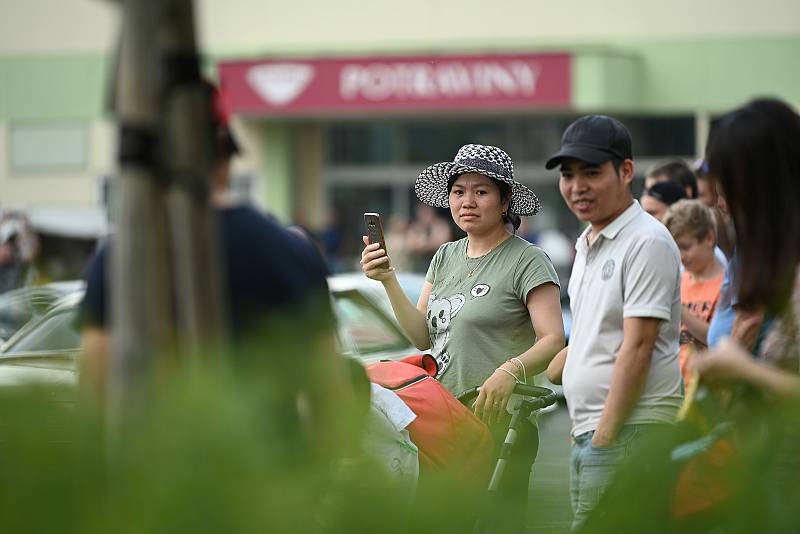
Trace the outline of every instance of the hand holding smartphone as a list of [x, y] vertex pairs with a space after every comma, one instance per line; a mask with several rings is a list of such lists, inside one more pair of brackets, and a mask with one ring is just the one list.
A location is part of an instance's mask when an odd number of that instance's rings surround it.
[[[388, 254], [388, 248], [387, 250], [380, 214], [376, 213], [364, 213], [364, 218], [367, 231], [367, 236], [370, 244], [376, 243], [380, 243], [380, 247]], [[390, 264], [388, 261], [385, 265], [386, 270], [390, 267]]]

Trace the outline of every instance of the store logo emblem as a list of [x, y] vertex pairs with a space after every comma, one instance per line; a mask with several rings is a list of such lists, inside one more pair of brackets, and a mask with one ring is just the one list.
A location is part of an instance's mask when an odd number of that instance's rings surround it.
[[314, 76], [314, 67], [308, 64], [290, 63], [275, 63], [277, 64], [260, 65], [250, 68], [246, 75], [248, 83], [266, 102], [277, 106], [283, 106], [293, 101], [308, 87]]

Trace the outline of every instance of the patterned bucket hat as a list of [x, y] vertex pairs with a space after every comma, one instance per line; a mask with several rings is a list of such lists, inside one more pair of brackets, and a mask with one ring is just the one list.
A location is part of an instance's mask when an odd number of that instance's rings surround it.
[[506, 183], [511, 186], [511, 200], [509, 209], [518, 215], [527, 216], [536, 214], [540, 209], [540, 202], [531, 189], [513, 179], [513, 162], [506, 152], [496, 147], [476, 144], [468, 144], [461, 147], [452, 162], [444, 162], [431, 165], [421, 172], [414, 185], [415, 192], [420, 201], [434, 207], [449, 208], [448, 180], [454, 176], [471, 172], [475, 172]]

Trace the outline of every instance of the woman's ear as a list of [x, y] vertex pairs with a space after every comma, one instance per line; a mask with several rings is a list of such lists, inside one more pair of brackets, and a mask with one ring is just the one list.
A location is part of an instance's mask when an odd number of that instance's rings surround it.
[[501, 210], [503, 213], [507, 213], [509, 209], [512, 195], [510, 189], [508, 193], [505, 197], [506, 198], [501, 198]]

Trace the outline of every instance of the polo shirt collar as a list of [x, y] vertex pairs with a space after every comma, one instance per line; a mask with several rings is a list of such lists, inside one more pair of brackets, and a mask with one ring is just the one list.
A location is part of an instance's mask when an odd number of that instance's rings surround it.
[[[629, 207], [601, 231], [598, 237], [602, 237], [608, 239], [615, 239], [619, 232], [633, 220], [638, 215], [643, 211], [638, 201], [635, 198]], [[582, 233], [578, 239], [576, 245], [576, 250], [588, 249], [587, 240], [588, 236], [591, 231], [591, 225], [589, 225]]]
[[634, 199], [630, 206], [621, 214], [604, 228], [600, 233], [600, 235], [608, 239], [614, 239], [622, 229], [630, 223], [637, 215], [643, 211], [638, 201]]

